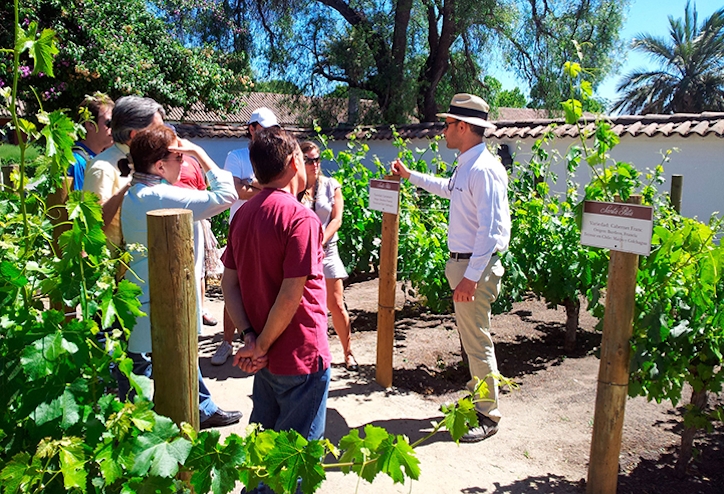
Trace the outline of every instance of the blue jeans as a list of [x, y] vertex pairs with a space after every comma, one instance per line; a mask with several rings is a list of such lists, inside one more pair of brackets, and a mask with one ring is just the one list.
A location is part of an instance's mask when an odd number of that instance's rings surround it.
[[[217, 405], [212, 401], [210, 392], [204, 382], [200, 369], [198, 369], [199, 389], [199, 418], [201, 423], [214, 414], [218, 409]], [[133, 373], [137, 375], [143, 375], [152, 379], [152, 362], [149, 354], [143, 353], [126, 352], [133, 361]], [[130, 397], [132, 399], [136, 392], [131, 388], [128, 378], [117, 369], [115, 369], [118, 382], [118, 395], [122, 402]]]
[[253, 408], [250, 418], [250, 423], [258, 423], [265, 428], [277, 431], [294, 430], [304, 437], [309, 440], [321, 439], [324, 435], [326, 420], [326, 405], [331, 374], [329, 367], [322, 369], [322, 361], [320, 357], [318, 372], [302, 375], [273, 375], [266, 367], [255, 374], [253, 386]]

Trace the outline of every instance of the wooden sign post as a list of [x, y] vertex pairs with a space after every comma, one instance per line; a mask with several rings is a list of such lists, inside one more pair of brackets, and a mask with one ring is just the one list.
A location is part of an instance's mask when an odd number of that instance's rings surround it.
[[383, 215], [380, 254], [378, 309], [376, 380], [381, 386], [388, 388], [392, 386], [395, 308], [395, 297], [397, 277], [398, 236], [399, 228], [399, 176], [389, 176], [383, 181], [372, 181], [370, 188], [370, 209], [385, 211]]
[[[635, 300], [635, 291], [638, 266], [638, 255], [633, 253], [611, 250], [608, 276], [599, 372], [586, 494], [616, 494], [624, 415], [627, 397], [630, 355], [630, 339], [632, 335]], [[598, 225], [598, 228], [617, 232], [608, 239], [597, 239], [605, 241], [618, 242], [616, 236], [621, 226], [612, 224], [605, 226]], [[632, 204], [641, 204], [641, 196], [632, 196], [628, 202]], [[602, 231], [600, 235], [607, 235]]]
[[151, 310], [150, 315], [152, 334], [154, 400], [157, 413], [170, 417], [177, 425], [186, 422], [199, 429], [198, 376], [198, 328], [195, 271], [194, 267], [193, 216], [191, 210], [179, 209], [166, 209], [147, 212], [148, 238], [148, 278]]

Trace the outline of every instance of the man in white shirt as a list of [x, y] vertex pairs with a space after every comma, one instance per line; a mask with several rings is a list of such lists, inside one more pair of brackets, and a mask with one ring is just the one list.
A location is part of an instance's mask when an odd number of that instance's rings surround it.
[[497, 254], [507, 249], [509, 243], [511, 224], [508, 200], [508, 175], [503, 165], [487, 148], [483, 140], [485, 128], [495, 128], [488, 120], [489, 105], [482, 99], [471, 94], [456, 94], [447, 113], [437, 114], [445, 119], [444, 133], [448, 149], [459, 149], [458, 164], [450, 178], [441, 178], [409, 170], [399, 159], [392, 163], [392, 172], [434, 194], [451, 199], [448, 237], [450, 257], [446, 265], [446, 276], [452, 289], [457, 325], [465, 351], [468, 355], [471, 379], [467, 384], [467, 389], [473, 392], [477, 378], [487, 381], [490, 401], [480, 401], [475, 404], [480, 426], [472, 429], [461, 438], [461, 442], [479, 442], [496, 433], [501, 416], [498, 406], [498, 386], [494, 376], [498, 371], [493, 342], [489, 331], [492, 305], [498, 295], [504, 270]]
[[[230, 209], [229, 224], [233, 219], [235, 214], [243, 204], [261, 191], [262, 187], [256, 179], [249, 156], [249, 147], [234, 150], [228, 153], [223, 169], [231, 172], [239, 199], [233, 203]], [[236, 328], [224, 309], [223, 330], [223, 340], [210, 360], [212, 365], [223, 365], [233, 353], [233, 339]], [[271, 109], [263, 106], [253, 112], [248, 123], [248, 130], [250, 142], [254, 141], [255, 133], [262, 128], [279, 127], [278, 119]], [[262, 328], [254, 328], [259, 330]]]

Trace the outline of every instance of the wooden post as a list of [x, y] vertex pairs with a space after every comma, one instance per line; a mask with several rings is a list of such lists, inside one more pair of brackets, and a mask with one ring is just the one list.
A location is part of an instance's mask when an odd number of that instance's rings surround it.
[[[398, 236], [399, 228], [399, 211], [398, 214], [383, 213], [382, 228], [382, 236], [380, 250], [379, 287], [377, 342], [376, 380], [381, 386], [388, 388], [392, 386], [395, 309], [395, 299], [397, 276]], [[400, 176], [386, 176], [385, 180], [400, 180]]]
[[[630, 354], [630, 339], [632, 334], [635, 300], [635, 292], [638, 262], [638, 255], [611, 250], [610, 257], [599, 372], [586, 494], [612, 494], [616, 493], [623, 425], [628, 385]], [[641, 196], [631, 196], [628, 202], [634, 204], [641, 204]]]
[[[72, 189], [74, 179], [71, 177], [63, 177], [61, 184], [56, 191], [49, 195], [46, 202], [47, 212], [53, 226], [54, 224], [52, 248], [56, 257], [62, 257], [62, 253], [58, 244], [58, 240], [62, 233], [71, 229], [72, 225], [69, 221], [66, 207], [65, 206], [69, 194]], [[53, 308], [64, 313], [67, 321], [76, 317], [76, 312], [75, 308], [65, 306], [61, 301], [53, 302]]]
[[679, 213], [681, 212], [682, 199], [683, 183], [683, 175], [676, 174], [672, 176], [670, 196], [670, 200], [672, 205], [675, 210]]
[[57, 257], [61, 257], [61, 253], [57, 244], [59, 238], [62, 233], [70, 229], [73, 226], [69, 223], [67, 211], [65, 206], [69, 194], [73, 187], [73, 177], [63, 177], [61, 184], [56, 191], [49, 195], [46, 203], [48, 214], [54, 227], [53, 234], [53, 248]]
[[154, 400], [157, 413], [170, 417], [175, 423], [188, 422], [198, 430], [199, 426], [198, 379], [198, 354], [196, 280], [194, 267], [193, 218], [191, 211], [182, 209], [166, 209], [147, 212], [148, 244], [148, 277], [150, 301], [150, 318], [152, 330], [152, 348], [154, 391]]
[[19, 168], [15, 163], [10, 165], [1, 165], [2, 177], [2, 183], [5, 188], [15, 192], [16, 189], [11, 179], [11, 174]]

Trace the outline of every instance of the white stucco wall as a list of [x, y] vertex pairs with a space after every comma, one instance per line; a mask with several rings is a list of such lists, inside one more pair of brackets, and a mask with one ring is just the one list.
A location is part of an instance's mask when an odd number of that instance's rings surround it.
[[[701, 221], [708, 221], [711, 214], [718, 211], [720, 216], [724, 213], [724, 139], [711, 135], [706, 137], [697, 136], [683, 137], [638, 137], [624, 136], [611, 153], [613, 159], [630, 163], [642, 172], [661, 163], [662, 155], [667, 149], [679, 148], [671, 156], [670, 162], [664, 164], [666, 181], [660, 188], [669, 191], [672, 174], [683, 174], [682, 214], [691, 217], [697, 216]], [[193, 140], [204, 147], [209, 154], [218, 164], [222, 166], [229, 151], [248, 145], [248, 139], [232, 139], [206, 138]], [[390, 141], [366, 141], [370, 148], [369, 156], [371, 167], [373, 155], [386, 164], [397, 158], [398, 151]], [[516, 153], [515, 160], [522, 161], [529, 159], [534, 140], [490, 139], [491, 144], [507, 144], [512, 152]], [[563, 192], [565, 187], [564, 173], [566, 165], [562, 162], [553, 168], [561, 178], [553, 190]], [[554, 147], [564, 157], [568, 148], [575, 141], [568, 139], [556, 139]], [[454, 160], [455, 153], [445, 147], [445, 142], [440, 142], [440, 156], [449, 163]], [[410, 142], [409, 149], [422, 151], [428, 148], [428, 139], [417, 139]], [[587, 167], [581, 166], [576, 180], [580, 185], [588, 182]], [[331, 141], [330, 146], [336, 153], [347, 148], [347, 141]], [[328, 162], [324, 168], [332, 171]]]

